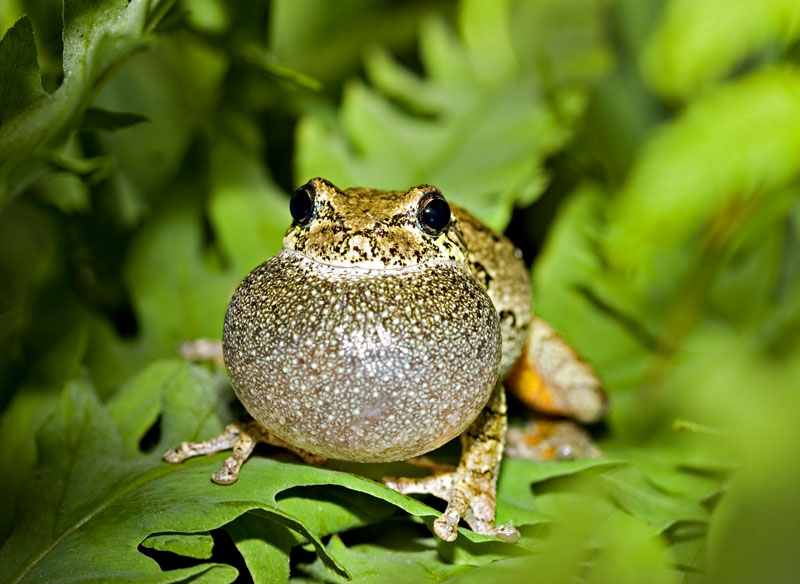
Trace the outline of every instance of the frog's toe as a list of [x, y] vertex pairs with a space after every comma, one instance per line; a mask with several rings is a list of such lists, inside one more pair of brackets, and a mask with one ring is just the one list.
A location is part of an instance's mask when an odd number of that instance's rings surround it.
[[228, 485], [234, 483], [238, 478], [238, 471], [232, 471], [229, 469], [224, 467], [212, 474], [211, 479], [215, 484], [224, 485]]
[[[502, 540], [511, 543], [518, 541], [520, 537], [519, 531], [513, 525], [503, 525], [495, 526], [493, 522], [493, 515], [486, 520], [475, 516], [474, 509], [469, 509], [464, 516], [466, 522], [475, 533], [497, 537]], [[434, 521], [434, 531], [436, 535], [445, 541], [451, 542], [455, 540], [457, 536], [457, 530], [459, 522], [462, 517], [456, 510], [449, 509]]]
[[502, 525], [495, 527], [493, 535], [494, 535], [503, 540], [508, 542], [513, 543], [519, 540], [520, 536], [519, 532], [514, 526], [510, 525]]
[[476, 490], [472, 490], [468, 496], [467, 503], [468, 507], [463, 516], [467, 523], [474, 532], [497, 537], [507, 542], [516, 542], [520, 537], [518, 530], [511, 525], [495, 525], [495, 497], [493, 492], [485, 490], [485, 486], [478, 484]]
[[232, 457], [229, 457], [218, 471], [212, 474], [211, 479], [214, 483], [221, 485], [228, 485], [237, 481], [240, 468], [241, 468], [241, 461], [237, 464], [233, 465], [228, 464]]
[[520, 537], [518, 530], [510, 525], [495, 525], [495, 503], [494, 492], [485, 490], [486, 485], [480, 484], [470, 484], [470, 480], [461, 481], [456, 484], [449, 494], [449, 504], [445, 511], [434, 523], [434, 533], [445, 541], [454, 541], [457, 536], [457, 530], [460, 519], [464, 519], [473, 532], [498, 538], [508, 542], [516, 542]]
[[188, 456], [185, 452], [185, 446], [189, 443], [183, 442], [179, 448], [173, 448], [169, 449], [162, 454], [162, 460], [169, 463], [176, 464], [181, 462], [185, 460]]
[[457, 538], [457, 529], [460, 518], [459, 514], [455, 511], [449, 510], [444, 513], [434, 521], [434, 531], [438, 537], [445, 541], [452, 542]]

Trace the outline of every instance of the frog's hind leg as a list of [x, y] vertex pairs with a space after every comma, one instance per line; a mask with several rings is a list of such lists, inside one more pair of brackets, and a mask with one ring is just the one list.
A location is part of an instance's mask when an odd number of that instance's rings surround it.
[[531, 323], [526, 347], [504, 380], [504, 385], [522, 401], [537, 411], [553, 415], [569, 417], [583, 423], [590, 423], [599, 420], [608, 408], [607, 398], [601, 382], [591, 365], [581, 358], [577, 353], [548, 323], [537, 317]]
[[238, 479], [238, 475], [242, 465], [252, 453], [257, 443], [262, 442], [287, 449], [292, 451], [308, 464], [317, 465], [324, 464], [326, 458], [316, 455], [287, 443], [279, 438], [255, 421], [246, 421], [230, 424], [219, 435], [206, 441], [200, 442], [184, 442], [177, 448], [167, 450], [162, 456], [163, 460], [170, 463], [180, 463], [188, 458], [200, 455], [208, 455], [232, 448], [234, 452], [223, 463], [223, 467], [212, 475], [212, 482], [225, 485], [234, 483]]
[[434, 523], [434, 532], [445, 541], [454, 541], [457, 536], [457, 526], [462, 517], [476, 533], [496, 536], [507, 541], [517, 541], [520, 533], [512, 526], [495, 526], [496, 482], [506, 434], [506, 405], [504, 388], [498, 384], [481, 414], [461, 436], [462, 446], [461, 460], [455, 470], [435, 474], [424, 478], [412, 479], [388, 477], [383, 478], [384, 484], [401, 493], [427, 493], [448, 501], [447, 509]]
[[[504, 381], [505, 386], [523, 402], [535, 410], [551, 416], [565, 416], [585, 423], [597, 421], [607, 410], [607, 400], [602, 384], [591, 366], [577, 355], [575, 350], [548, 324], [540, 318], [535, 318], [531, 323], [526, 348]], [[591, 458], [600, 457], [600, 452], [584, 429], [572, 421], [535, 415], [524, 429], [512, 428], [508, 431], [507, 453], [514, 457], [537, 460]]]

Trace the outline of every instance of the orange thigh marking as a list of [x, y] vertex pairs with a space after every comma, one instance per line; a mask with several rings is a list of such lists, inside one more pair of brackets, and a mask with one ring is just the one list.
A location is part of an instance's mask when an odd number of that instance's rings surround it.
[[505, 379], [503, 384], [516, 395], [523, 402], [540, 412], [558, 415], [566, 415], [570, 414], [558, 400], [555, 392], [530, 364], [528, 358], [528, 351], [526, 347]]

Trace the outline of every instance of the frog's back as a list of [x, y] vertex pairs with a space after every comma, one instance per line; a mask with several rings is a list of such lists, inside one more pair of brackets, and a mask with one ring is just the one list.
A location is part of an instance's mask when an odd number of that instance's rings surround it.
[[529, 275], [520, 252], [508, 238], [494, 231], [468, 212], [453, 205], [452, 212], [457, 219], [469, 252], [469, 266], [473, 275], [489, 295], [499, 315], [502, 337], [502, 358], [500, 372], [501, 379], [506, 375], [523, 349], [526, 341], [526, 334], [532, 318], [532, 299]]

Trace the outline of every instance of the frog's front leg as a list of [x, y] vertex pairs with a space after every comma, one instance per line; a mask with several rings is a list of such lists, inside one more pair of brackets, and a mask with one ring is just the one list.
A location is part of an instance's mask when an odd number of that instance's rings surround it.
[[520, 533], [512, 526], [495, 526], [496, 490], [497, 477], [502, 456], [507, 426], [505, 393], [502, 385], [498, 384], [483, 411], [461, 436], [462, 448], [461, 460], [455, 470], [416, 479], [385, 477], [382, 483], [403, 494], [420, 493], [431, 494], [449, 502], [446, 510], [434, 523], [434, 532], [445, 541], [456, 540], [459, 520], [463, 518], [475, 533], [496, 536], [507, 541], [517, 541]]
[[261, 442], [291, 450], [308, 464], [317, 465], [324, 464], [327, 459], [294, 446], [282, 440], [254, 420], [232, 423], [215, 437], [203, 442], [184, 442], [177, 448], [167, 450], [162, 456], [163, 460], [170, 463], [180, 463], [188, 458], [200, 455], [208, 455], [232, 448], [234, 452], [224, 461], [221, 469], [212, 474], [212, 482], [223, 485], [232, 484], [237, 480], [242, 464], [249, 458], [257, 443]]

